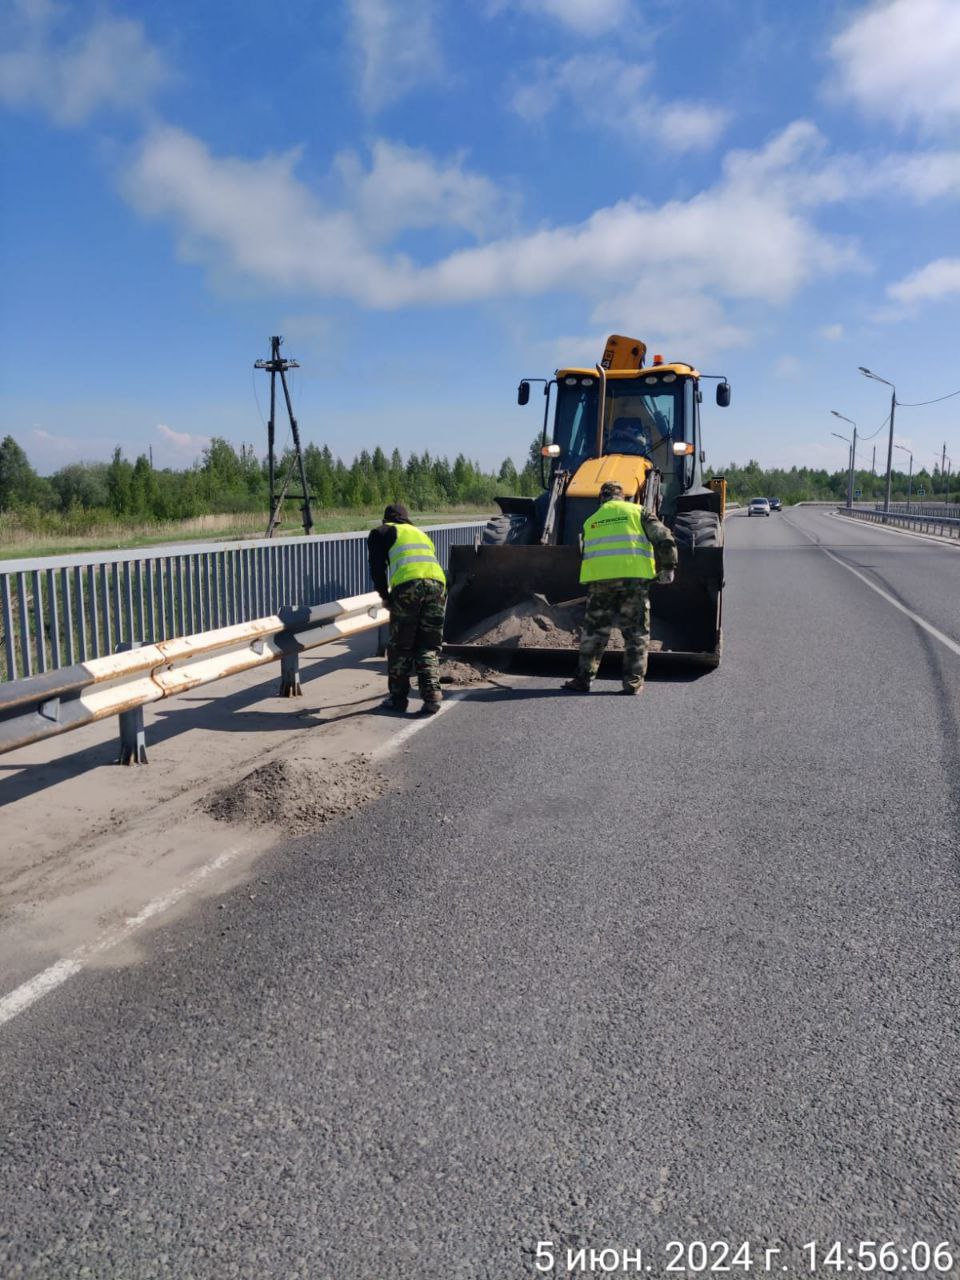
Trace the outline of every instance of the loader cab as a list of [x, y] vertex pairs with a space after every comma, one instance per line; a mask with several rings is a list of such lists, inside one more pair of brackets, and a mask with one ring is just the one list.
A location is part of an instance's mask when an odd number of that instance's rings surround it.
[[[701, 482], [698, 372], [687, 364], [660, 365], [637, 370], [611, 370], [602, 378], [598, 370], [570, 369], [557, 371], [552, 443], [560, 449], [553, 461], [551, 478], [558, 468], [572, 474], [588, 459], [613, 454], [646, 458], [662, 476], [663, 509], [670, 512], [678, 494]], [[602, 420], [600, 414], [600, 394], [604, 394]]]

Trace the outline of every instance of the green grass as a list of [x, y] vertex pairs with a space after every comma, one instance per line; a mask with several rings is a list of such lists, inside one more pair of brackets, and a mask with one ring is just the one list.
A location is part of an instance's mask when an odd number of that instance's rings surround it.
[[[201, 532], [196, 531], [197, 520], [127, 527], [118, 525], [83, 534], [66, 533], [41, 535], [0, 526], [0, 559], [36, 558], [64, 554], [79, 554], [104, 550], [123, 550], [186, 543], [223, 542], [263, 538], [267, 517], [245, 513], [234, 517], [224, 516], [216, 528]], [[367, 531], [381, 522], [382, 509], [372, 510], [335, 510], [315, 514], [315, 534]], [[490, 511], [472, 507], [457, 507], [431, 512], [411, 512], [414, 523], [421, 526], [479, 519], [488, 515]], [[295, 521], [286, 521], [277, 530], [277, 537], [303, 535], [302, 526]]]

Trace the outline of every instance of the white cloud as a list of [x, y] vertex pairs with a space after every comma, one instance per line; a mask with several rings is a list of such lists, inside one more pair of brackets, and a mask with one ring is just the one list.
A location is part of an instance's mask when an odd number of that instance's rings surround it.
[[817, 335], [829, 342], [838, 342], [842, 340], [844, 336], [844, 327], [840, 322], [823, 326], [817, 330]]
[[838, 76], [834, 91], [855, 102], [866, 115], [904, 125], [915, 123], [928, 132], [954, 129], [960, 121], [960, 6], [955, 0], [888, 0], [867, 4], [833, 40], [829, 49], [836, 63]]
[[[214, 156], [199, 140], [172, 128], [148, 136], [125, 180], [126, 195], [146, 214], [167, 219], [177, 230], [181, 252], [220, 271], [229, 271], [293, 294], [344, 298], [370, 308], [470, 303], [488, 299], [565, 293], [583, 298], [596, 323], [635, 332], [638, 318], [676, 350], [724, 349], [746, 342], [747, 334], [725, 314], [724, 307], [739, 300], [782, 305], [815, 276], [861, 266], [855, 247], [818, 229], [795, 191], [814, 185], [822, 141], [810, 125], [786, 129], [759, 151], [730, 153], [719, 181], [688, 199], [656, 204], [633, 198], [599, 209], [579, 223], [493, 238], [420, 263], [391, 249], [389, 238], [408, 226], [443, 222], [453, 231], [478, 233], [496, 200], [491, 186], [470, 180], [460, 162], [441, 165], [423, 153], [387, 146], [376, 148], [368, 171], [354, 159], [345, 166], [347, 203], [334, 208], [321, 202], [297, 175], [298, 153], [249, 160]], [[397, 190], [396, 206], [379, 222], [371, 214], [374, 193]], [[422, 178], [428, 192], [416, 190]]]
[[44, 3], [19, 5], [19, 11], [7, 24], [7, 51], [0, 55], [0, 100], [11, 106], [41, 108], [59, 125], [79, 126], [101, 109], [130, 110], [143, 108], [169, 76], [162, 55], [148, 41], [141, 23], [127, 19], [102, 18], [73, 37], [61, 36], [56, 29], [60, 11]]
[[348, 199], [367, 232], [377, 241], [390, 240], [399, 231], [436, 227], [449, 227], [463, 230], [479, 238], [505, 215], [505, 200], [495, 184], [484, 176], [466, 171], [462, 155], [445, 164], [438, 164], [429, 153], [379, 139], [372, 145], [372, 166], [366, 170], [360, 157], [352, 151], [337, 156], [336, 165], [346, 186]]
[[960, 258], [942, 258], [933, 261], [887, 288], [887, 294], [896, 301], [905, 304], [940, 300], [951, 295], [960, 293]]
[[721, 351], [746, 345], [749, 340], [748, 332], [727, 320], [723, 306], [715, 299], [694, 291], [681, 292], [664, 290], [658, 273], [654, 270], [642, 277], [629, 291], [597, 304], [591, 318], [610, 332], [641, 333], [651, 352], [663, 346], [666, 359], [696, 359], [700, 364]]
[[661, 102], [648, 87], [651, 64], [626, 61], [614, 55], [580, 54], [565, 60], [543, 58], [537, 62], [534, 74], [515, 90], [512, 100], [513, 109], [527, 121], [537, 121], [567, 103], [575, 109], [575, 115], [589, 126], [615, 132], [638, 145], [642, 145], [655, 124], [658, 138], [678, 151], [712, 146], [728, 124], [729, 113], [721, 108], [685, 101]]
[[[514, 0], [510, 8], [518, 8], [536, 16], [544, 16], [554, 20], [581, 35], [601, 35], [630, 19], [632, 7], [626, 0]], [[508, 7], [505, 3], [494, 2], [490, 7], [493, 13], [499, 13]]]
[[376, 112], [422, 84], [437, 80], [442, 73], [443, 61], [434, 23], [434, 0], [348, 0], [352, 37], [360, 62], [359, 86], [361, 99], [368, 110]]
[[159, 423], [154, 427], [161, 437], [178, 452], [196, 454], [209, 444], [210, 436], [194, 435], [189, 433], [176, 431], [165, 424]]

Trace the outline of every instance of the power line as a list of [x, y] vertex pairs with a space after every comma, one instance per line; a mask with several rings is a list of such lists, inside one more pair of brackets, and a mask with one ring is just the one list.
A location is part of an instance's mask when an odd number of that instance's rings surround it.
[[868, 441], [873, 439], [888, 425], [890, 418], [889, 412], [875, 432], [868, 436], [858, 436], [858, 443], [862, 441]]
[[903, 407], [919, 407], [930, 404], [937, 403], [955, 396], [960, 395], [960, 388], [958, 390], [943, 396], [927, 401], [910, 403], [906, 402], [897, 401], [898, 406]]

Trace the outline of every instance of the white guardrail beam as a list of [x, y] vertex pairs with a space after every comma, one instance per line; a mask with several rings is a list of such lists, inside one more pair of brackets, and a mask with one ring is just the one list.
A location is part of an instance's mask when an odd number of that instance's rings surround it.
[[278, 614], [203, 633], [141, 646], [54, 671], [0, 685], [0, 754], [111, 716], [120, 716], [120, 763], [146, 763], [142, 710], [145, 705], [279, 659], [281, 663], [280, 696], [300, 695], [298, 654], [386, 624], [390, 616], [376, 592], [310, 607], [284, 609]]

